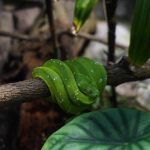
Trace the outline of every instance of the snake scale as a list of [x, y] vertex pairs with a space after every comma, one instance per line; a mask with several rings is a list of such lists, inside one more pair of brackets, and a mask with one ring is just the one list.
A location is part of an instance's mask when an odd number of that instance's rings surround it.
[[46, 84], [48, 87], [51, 94], [51, 98], [50, 99], [55, 102], [65, 111], [69, 113], [76, 114], [77, 114], [89, 107], [99, 98], [106, 84], [107, 78], [107, 74], [105, 69], [104, 66], [97, 62], [87, 58], [81, 57], [76, 59], [63, 61], [55, 59], [51, 59], [47, 61], [41, 66], [34, 69], [32, 73], [33, 77], [42, 79]]

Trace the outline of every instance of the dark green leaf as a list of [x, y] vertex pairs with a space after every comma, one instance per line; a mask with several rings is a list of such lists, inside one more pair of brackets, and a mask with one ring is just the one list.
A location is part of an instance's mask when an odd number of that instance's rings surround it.
[[147, 113], [136, 110], [128, 109], [105, 109], [107, 110], [93, 112], [82, 115], [74, 119], [69, 123], [50, 136], [44, 145], [42, 150], [150, 150], [150, 113]]
[[135, 12], [134, 15], [131, 31], [131, 35], [129, 51], [129, 57], [132, 63], [138, 65], [143, 65], [150, 57], [150, 0], [136, 0]]

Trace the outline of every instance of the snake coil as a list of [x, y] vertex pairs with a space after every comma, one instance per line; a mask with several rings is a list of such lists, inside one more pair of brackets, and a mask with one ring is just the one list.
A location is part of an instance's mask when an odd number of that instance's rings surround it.
[[91, 60], [87, 58], [82, 57], [72, 60], [62, 61], [55, 59], [53, 59], [49, 60], [40, 67], [35, 68], [32, 73], [34, 78], [41, 78], [47, 85], [50, 91], [52, 99], [54, 102], [58, 103], [61, 108], [65, 111], [69, 113], [75, 114], [79, 113], [87, 108], [97, 100], [102, 92], [106, 84], [107, 76], [105, 68], [99, 63], [95, 61]]

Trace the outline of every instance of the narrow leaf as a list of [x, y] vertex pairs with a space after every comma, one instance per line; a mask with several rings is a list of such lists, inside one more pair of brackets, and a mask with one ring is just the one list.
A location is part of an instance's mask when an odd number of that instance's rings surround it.
[[74, 17], [72, 31], [74, 34], [78, 33], [81, 28], [89, 16], [91, 12], [95, 6], [98, 2], [98, 0], [76, 0], [74, 12]]
[[134, 15], [131, 31], [131, 36], [129, 50], [129, 57], [132, 63], [136, 65], [143, 65], [150, 57], [150, 0], [136, 0], [135, 12]]

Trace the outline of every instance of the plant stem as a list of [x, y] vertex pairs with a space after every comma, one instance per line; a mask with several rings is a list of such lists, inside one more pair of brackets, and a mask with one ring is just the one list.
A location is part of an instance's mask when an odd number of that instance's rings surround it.
[[52, 39], [53, 45], [54, 54], [56, 58], [60, 58], [60, 53], [57, 39], [56, 34], [55, 26], [54, 22], [53, 7], [53, 0], [45, 0], [46, 8], [47, 15], [48, 17], [49, 27]]
[[[116, 30], [116, 23], [115, 14], [117, 6], [117, 4], [118, 0], [105, 0], [106, 14], [108, 26], [108, 60], [107, 64], [109, 65], [110, 62], [114, 63], [115, 61], [115, 42], [116, 38], [115, 34]], [[117, 107], [117, 95], [115, 89], [115, 87], [113, 86], [111, 86], [112, 94], [111, 98], [110, 96], [110, 100], [111, 102], [113, 107]]]

